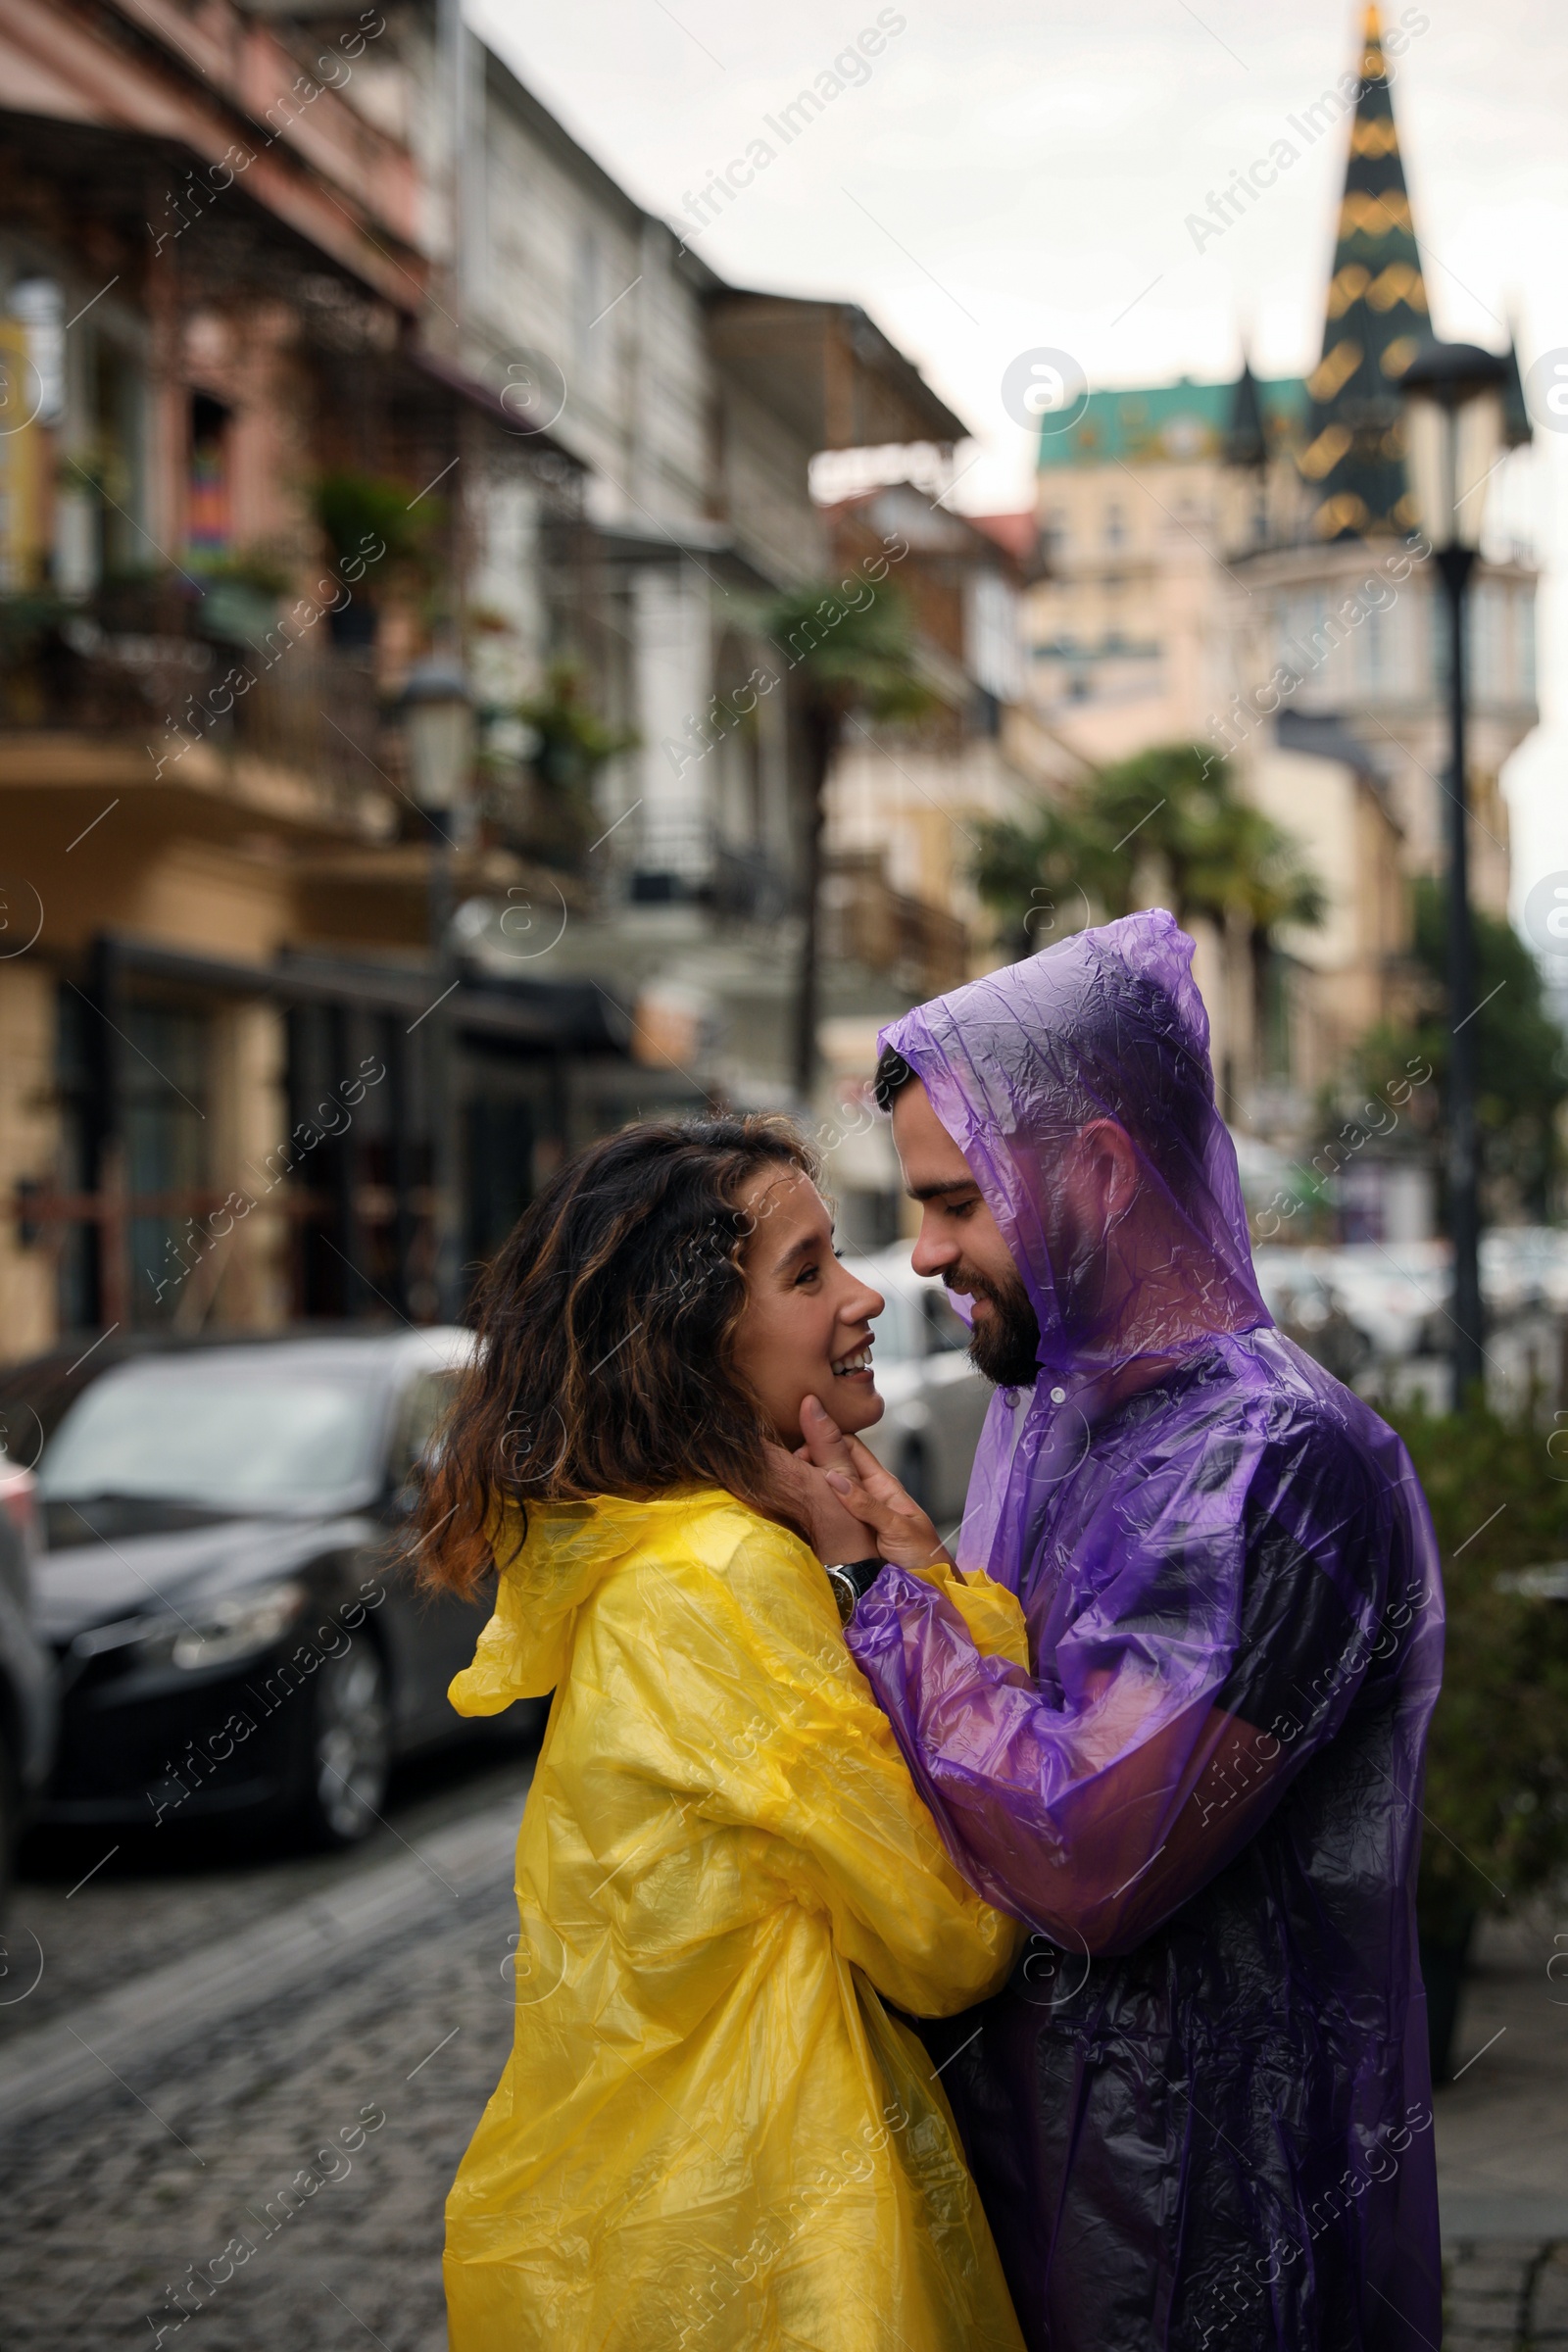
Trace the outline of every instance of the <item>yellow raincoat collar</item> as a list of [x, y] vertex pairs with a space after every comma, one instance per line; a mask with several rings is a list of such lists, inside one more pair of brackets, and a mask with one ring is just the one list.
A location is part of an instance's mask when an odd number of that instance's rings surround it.
[[473, 1662], [453, 1680], [448, 1694], [459, 1714], [486, 1716], [500, 1712], [515, 1698], [544, 1696], [557, 1688], [567, 1665], [578, 1613], [615, 1565], [646, 1542], [662, 1516], [690, 1510], [695, 1502], [731, 1499], [717, 1489], [686, 1488], [648, 1500], [603, 1495], [589, 1501], [534, 1503], [526, 1509], [526, 1537], [520, 1542], [523, 1514], [515, 1503], [498, 1507], [487, 1524], [487, 1538], [500, 1568], [494, 1613], [479, 1639]]

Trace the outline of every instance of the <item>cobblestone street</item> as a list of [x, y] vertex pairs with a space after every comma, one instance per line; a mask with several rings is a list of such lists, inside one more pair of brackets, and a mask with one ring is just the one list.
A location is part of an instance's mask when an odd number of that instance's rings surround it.
[[[12, 2128], [0, 2150], [0, 2191], [10, 2220], [0, 2271], [8, 2352], [63, 2352], [175, 2341], [189, 2323], [209, 2352], [381, 2344], [389, 2352], [439, 2352], [445, 2341], [440, 2267], [443, 2196], [509, 2046], [512, 2007], [510, 1864], [528, 1765], [517, 1756], [437, 1776], [406, 1794], [383, 1832], [355, 1857], [278, 1855], [248, 1868], [193, 1868], [155, 1852], [120, 1874], [108, 1864], [83, 1886], [24, 1879], [14, 1909], [7, 1984], [24, 1985], [34, 1934], [46, 1952], [37, 1990], [1, 2011], [0, 2108]], [[1553, 1931], [1545, 1915], [1485, 1934], [1459, 2032], [1465, 2073], [1436, 2103], [1449, 2278], [1447, 2352], [1541, 2352], [1568, 2344], [1568, 2016], [1544, 1972]], [[226, 2269], [234, 2274], [205, 2295], [179, 2289], [194, 2270]]]
[[[399, 1774], [376, 1834], [349, 1854], [204, 1843], [176, 1827], [121, 1838], [35, 1838], [27, 1849], [0, 1950], [0, 2192], [9, 2221], [0, 2249], [5, 2352], [89, 2352], [180, 2340], [222, 2352], [380, 2344], [385, 2352], [440, 2352], [446, 2341], [441, 2268], [444, 2200], [458, 2163], [505, 2062], [514, 2012], [512, 1854], [533, 1764], [526, 1744], [500, 1729]], [[1565, 1929], [1543, 1904], [1480, 1934], [1457, 2034], [1459, 2076], [1435, 2101], [1446, 2278], [1446, 2352], [1568, 2352], [1568, 1985], [1560, 1982]]]
[[1437, 2098], [1437, 2138], [1449, 2293], [1445, 2342], [1448, 2352], [1542, 2352], [1568, 2344], [1568, 2006], [1563, 1987], [1546, 1975], [1557, 1922], [1544, 1907], [1512, 1924], [1489, 1923], [1483, 1930], [1458, 2027], [1459, 2078]]
[[511, 2016], [496, 1962], [506, 1949], [506, 1890], [494, 1902], [474, 1902], [443, 1929], [362, 1956], [351, 1978], [301, 2001], [284, 1996], [187, 2051], [138, 2073], [133, 2088], [106, 2092], [62, 2130], [58, 2117], [35, 2124], [9, 2152], [0, 2180], [10, 2216], [4, 2281], [9, 2342], [20, 2352], [149, 2342], [171, 2340], [182, 2325], [173, 2297], [191, 2268], [249, 2242], [256, 2250], [209, 2299], [189, 2297], [210, 2352], [251, 2352], [264, 2345], [346, 2346], [370, 2336], [396, 2352], [422, 2352], [445, 2343], [440, 2269], [443, 2200], [457, 2163], [505, 2056]]
[[[367, 1855], [281, 1860], [269, 1871], [104, 1885], [68, 1942], [45, 1940], [78, 1996], [10, 2035], [0, 2106], [12, 2116], [23, 2066], [41, 2108], [0, 2148], [0, 2188], [10, 2219], [0, 2272], [9, 2352], [173, 2342], [184, 2324], [175, 2300], [181, 2281], [232, 2246], [233, 2278], [207, 2296], [184, 2296], [208, 2352], [381, 2342], [391, 2352], [431, 2352], [445, 2343], [440, 2262], [443, 2196], [511, 2041], [511, 1859], [526, 1772], [515, 1763], [403, 1813]], [[294, 1923], [317, 1934], [318, 1951], [290, 1954], [275, 1991], [255, 1984], [241, 2013], [185, 2034], [180, 2018], [201, 2012], [200, 1979]], [[128, 1945], [138, 1952], [129, 1984], [168, 1981], [119, 2037], [95, 2001]], [[24, 1957], [26, 1922], [64, 1910], [65, 1890], [23, 1884], [8, 1944]], [[79, 2039], [86, 2077], [39, 2080], [38, 2049]], [[353, 1894], [361, 1914], [335, 1935], [327, 1903]], [[137, 2064], [130, 2044], [157, 2052]], [[79, 1914], [93, 1887], [71, 1897]]]

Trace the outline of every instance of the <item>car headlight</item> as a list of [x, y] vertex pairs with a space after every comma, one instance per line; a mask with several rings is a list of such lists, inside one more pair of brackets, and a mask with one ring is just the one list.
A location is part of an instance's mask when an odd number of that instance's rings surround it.
[[143, 1668], [170, 1665], [188, 1672], [220, 1665], [268, 1647], [303, 1610], [309, 1597], [303, 1583], [287, 1580], [194, 1607], [189, 1615], [137, 1616], [85, 1630], [70, 1643], [70, 1654], [84, 1663], [107, 1653], [122, 1653], [123, 1664]]
[[289, 1580], [208, 1604], [174, 1632], [168, 1654], [173, 1667], [188, 1671], [215, 1667], [266, 1648], [293, 1622], [307, 1604], [307, 1592], [300, 1582]]

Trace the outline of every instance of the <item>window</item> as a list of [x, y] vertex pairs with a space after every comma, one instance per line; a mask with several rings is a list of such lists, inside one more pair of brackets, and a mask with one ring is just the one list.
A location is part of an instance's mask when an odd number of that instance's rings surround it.
[[232, 531], [229, 473], [229, 411], [221, 403], [200, 392], [192, 396], [186, 542], [193, 551], [219, 552], [228, 547]]
[[[125, 1040], [130, 1050], [120, 1057], [119, 1077], [122, 1094], [127, 1188], [132, 1196], [167, 1196], [199, 1191], [207, 1182], [209, 1021], [205, 1012], [166, 1006], [130, 1005], [124, 1017]], [[171, 1205], [154, 1213], [132, 1216], [129, 1225], [133, 1315], [139, 1324], [164, 1322], [174, 1312], [187, 1279], [200, 1279], [208, 1262], [215, 1271], [222, 1259], [195, 1259], [179, 1244], [190, 1235], [192, 1214]]]
[[0, 592], [12, 593], [41, 586], [47, 573], [50, 507], [55, 455], [48, 427], [58, 422], [64, 407], [63, 339], [60, 288], [48, 279], [24, 279], [13, 287], [5, 317], [0, 318], [0, 401], [4, 405], [5, 426], [0, 435]]
[[579, 368], [587, 371], [597, 348], [595, 326], [604, 308], [602, 254], [598, 239], [591, 228], [584, 226], [578, 230], [575, 245], [572, 297], [573, 330]]
[[466, 1250], [470, 1261], [488, 1261], [502, 1246], [531, 1198], [538, 1104], [522, 1096], [486, 1088], [476, 1092], [466, 1107]]
[[97, 576], [108, 578], [145, 571], [149, 546], [139, 527], [143, 499], [143, 415], [141, 371], [135, 361], [100, 331], [93, 335], [89, 375], [93, 439], [88, 461], [97, 488]]
[[1535, 703], [1537, 689], [1536, 674], [1536, 622], [1533, 591], [1519, 591], [1519, 662], [1521, 698], [1528, 703]]
[[[94, 1104], [97, 1080], [95, 1062], [102, 1032], [97, 1016], [74, 988], [62, 987], [57, 999], [56, 1080], [61, 1107], [60, 1183], [66, 1193], [88, 1193], [94, 1184]], [[57, 1275], [59, 1323], [63, 1332], [82, 1331], [99, 1320], [97, 1229], [85, 1223], [59, 1225], [60, 1247]]]
[[13, 285], [7, 305], [10, 317], [20, 323], [24, 331], [26, 394], [20, 412], [41, 425], [59, 424], [65, 414], [65, 353], [64, 303], [61, 288], [52, 278], [22, 278]]
[[1104, 544], [1110, 548], [1119, 548], [1125, 544], [1127, 535], [1124, 512], [1119, 504], [1113, 502], [1106, 507], [1104, 514]]
[[1446, 694], [1449, 666], [1448, 619], [1446, 599], [1441, 592], [1429, 595], [1426, 601], [1426, 664], [1425, 679], [1438, 691]]

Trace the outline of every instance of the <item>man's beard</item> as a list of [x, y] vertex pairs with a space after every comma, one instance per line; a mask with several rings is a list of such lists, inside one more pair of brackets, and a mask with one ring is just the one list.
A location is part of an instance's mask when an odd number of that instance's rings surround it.
[[1040, 1330], [1037, 1316], [1022, 1281], [1014, 1274], [1004, 1285], [973, 1276], [950, 1282], [950, 1287], [966, 1296], [989, 1301], [992, 1312], [972, 1325], [968, 1352], [976, 1369], [996, 1386], [1005, 1388], [1031, 1388], [1037, 1379]]

